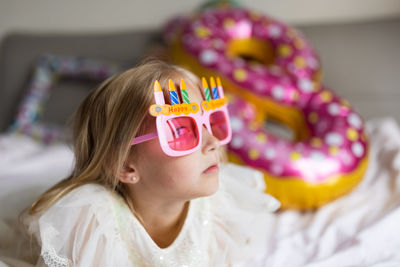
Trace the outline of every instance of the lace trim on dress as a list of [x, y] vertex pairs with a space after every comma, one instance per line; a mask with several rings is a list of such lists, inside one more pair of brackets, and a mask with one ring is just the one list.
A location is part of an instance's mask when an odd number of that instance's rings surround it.
[[42, 247], [41, 256], [47, 266], [52, 267], [66, 267], [71, 265], [71, 263], [69, 259], [57, 255], [56, 251], [53, 247], [48, 245], [48, 244], [52, 244], [52, 240], [60, 233], [54, 228], [55, 227], [49, 226], [45, 228], [44, 228], [42, 234], [43, 245]]
[[46, 250], [41, 253], [41, 256], [47, 266], [52, 267], [65, 267], [70, 266], [70, 261], [66, 258], [61, 257], [56, 254], [54, 249], [50, 250]]

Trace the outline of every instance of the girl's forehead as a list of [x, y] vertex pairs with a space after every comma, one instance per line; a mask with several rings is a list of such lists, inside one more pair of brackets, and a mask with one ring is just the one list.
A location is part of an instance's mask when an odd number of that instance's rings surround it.
[[[204, 99], [204, 94], [203, 89], [202, 89], [200, 84], [190, 80], [191, 79], [184, 79], [186, 85], [186, 89], [189, 97], [190, 102], [195, 102], [199, 104], [200, 105], [205, 98]], [[161, 84], [163, 90], [164, 100], [166, 104], [171, 104], [171, 101], [167, 82]], [[174, 79], [174, 83], [177, 93], [178, 94], [181, 101], [182, 101], [180, 83], [180, 78], [178, 79]], [[153, 97], [152, 104], [155, 104], [155, 100]]]
[[203, 100], [203, 96], [201, 90], [198, 86], [188, 87], [187, 89], [190, 101], [191, 102], [195, 102], [200, 104], [204, 99]]

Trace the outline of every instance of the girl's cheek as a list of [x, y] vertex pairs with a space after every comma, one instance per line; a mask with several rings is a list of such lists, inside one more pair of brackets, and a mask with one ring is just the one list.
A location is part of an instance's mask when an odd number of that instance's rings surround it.
[[149, 146], [147, 151], [149, 156], [150, 160], [154, 160], [156, 162], [161, 159], [164, 159], [166, 155], [165, 154], [162, 150], [159, 144], [154, 144], [150, 146]]
[[173, 169], [175, 170], [169, 170], [172, 172], [168, 173], [171, 175], [166, 179], [168, 186], [173, 187], [181, 187], [185, 185], [186, 184], [191, 184], [194, 178], [196, 171], [188, 165], [183, 165], [181, 166], [175, 166], [178, 167]]

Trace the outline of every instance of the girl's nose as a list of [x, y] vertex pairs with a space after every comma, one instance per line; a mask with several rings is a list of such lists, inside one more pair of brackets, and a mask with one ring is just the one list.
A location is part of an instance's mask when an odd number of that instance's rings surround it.
[[220, 144], [219, 140], [209, 132], [205, 125], [203, 125], [202, 132], [202, 147], [204, 152], [215, 150], [216, 150], [219, 148]]

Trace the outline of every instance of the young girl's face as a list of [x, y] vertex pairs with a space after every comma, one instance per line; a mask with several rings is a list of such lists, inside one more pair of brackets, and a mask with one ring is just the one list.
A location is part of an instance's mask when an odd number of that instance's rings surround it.
[[[133, 186], [140, 186], [151, 194], [164, 197], [176, 199], [187, 200], [215, 193], [218, 188], [219, 147], [219, 143], [218, 139], [211, 135], [203, 124], [202, 131], [202, 143], [200, 149], [190, 154], [179, 157], [172, 157], [167, 155], [163, 152], [157, 138], [137, 145], [138, 153], [139, 156], [134, 164], [136, 170], [140, 176], [138, 183]], [[203, 98], [199, 88], [192, 84], [188, 83], [188, 91], [191, 102], [195, 102], [201, 105]], [[155, 120], [148, 132], [156, 132], [156, 125]]]

